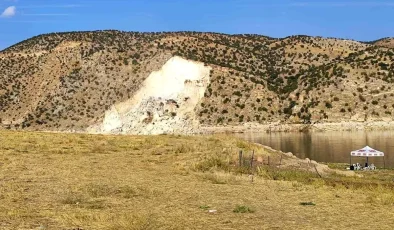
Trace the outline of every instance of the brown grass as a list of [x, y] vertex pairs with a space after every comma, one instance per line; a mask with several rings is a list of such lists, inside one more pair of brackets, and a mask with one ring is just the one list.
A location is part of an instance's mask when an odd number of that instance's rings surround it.
[[[307, 173], [293, 172], [288, 169], [273, 172], [272, 169], [262, 168], [256, 173], [253, 184], [248, 175], [234, 173], [234, 164], [239, 146], [254, 151], [257, 156], [271, 154], [259, 146], [240, 141], [230, 136], [183, 137], [166, 135], [160, 136], [115, 136], [14, 132], [0, 132], [0, 229], [74, 229], [78, 228], [89, 229], [263, 229], [343, 229], [356, 225], [362, 229], [372, 226], [376, 229], [388, 228], [393, 225], [392, 214], [394, 195], [383, 185], [371, 188], [365, 186], [357, 188], [347, 187], [339, 183], [330, 184], [326, 181], [362, 181], [361, 179], [340, 177], [335, 175], [325, 179], [315, 178]], [[365, 176], [365, 184], [380, 180], [375, 176]], [[210, 209], [218, 210], [215, 214], [208, 213]], [[310, 202], [316, 205], [299, 205]], [[304, 179], [311, 176], [312, 180]], [[393, 173], [387, 170], [385, 174]]]

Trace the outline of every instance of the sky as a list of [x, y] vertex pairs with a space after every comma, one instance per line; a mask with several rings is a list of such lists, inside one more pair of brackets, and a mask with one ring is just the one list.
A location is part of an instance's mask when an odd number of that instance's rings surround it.
[[39, 34], [55, 32], [96, 30], [113, 29], [127, 31], [155, 32], [160, 31], [195, 31], [216, 32], [232, 34], [246, 33], [251, 34], [259, 34], [274, 37], [284, 37], [292, 35], [305, 35], [342, 38], [363, 41], [370, 41], [385, 37], [394, 37], [394, 0], [381, 0], [377, 1], [361, 0], [347, 0], [343, 1], [335, 0], [0, 0], [0, 50], [11, 45]]

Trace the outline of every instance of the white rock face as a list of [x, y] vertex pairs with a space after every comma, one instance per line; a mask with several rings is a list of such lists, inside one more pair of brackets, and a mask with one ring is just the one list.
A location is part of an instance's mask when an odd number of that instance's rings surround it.
[[133, 98], [127, 101], [114, 105], [110, 110], [106, 111], [103, 123], [95, 127], [90, 127], [88, 131], [94, 133], [115, 133], [151, 135], [151, 134], [176, 133], [189, 134], [197, 132], [199, 124], [195, 116], [194, 110], [198, 103], [203, 97], [210, 80], [209, 77], [211, 68], [201, 63], [186, 60], [180, 57], [173, 57], [158, 71], [152, 72], [142, 85]]

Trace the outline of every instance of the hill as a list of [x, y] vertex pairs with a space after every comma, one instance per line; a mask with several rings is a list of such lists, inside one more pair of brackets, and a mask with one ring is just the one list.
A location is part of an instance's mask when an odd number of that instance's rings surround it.
[[144, 134], [177, 132], [186, 133], [197, 131], [200, 123], [204, 126], [241, 125], [247, 122], [266, 124], [275, 122], [288, 123], [300, 123], [391, 120], [394, 109], [393, 89], [394, 49], [381, 46], [379, 42], [369, 44], [342, 39], [302, 36], [293, 36], [280, 39], [257, 35], [230, 35], [214, 33], [184, 32], [160, 33], [146, 33], [111, 31], [94, 31], [45, 34], [23, 41], [0, 52], [0, 119], [4, 127], [14, 129], [31, 129], [36, 130], [140, 133]]
[[372, 42], [372, 44], [383, 47], [392, 48], [394, 48], [394, 38], [382, 38], [384, 39], [380, 39], [376, 41]]

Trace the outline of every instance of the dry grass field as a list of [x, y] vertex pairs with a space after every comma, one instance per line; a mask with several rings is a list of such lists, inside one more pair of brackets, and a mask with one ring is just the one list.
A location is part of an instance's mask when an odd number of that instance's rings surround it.
[[[391, 229], [394, 223], [393, 213], [394, 195], [392, 191], [392, 180], [394, 173], [388, 171], [361, 173], [361, 177], [344, 177], [337, 175], [329, 175], [325, 178], [320, 178], [314, 174], [285, 168], [262, 166], [256, 170], [253, 182], [250, 177], [233, 167], [239, 147], [255, 151], [256, 156], [273, 156], [279, 154], [229, 136], [200, 136], [190, 137], [165, 135], [161, 136], [113, 136], [18, 132], [0, 132], [0, 229], [187, 229], [343, 229], [355, 227], [359, 229]], [[209, 213], [213, 208], [216, 213]]]

